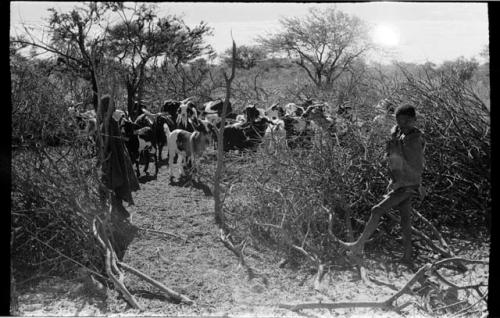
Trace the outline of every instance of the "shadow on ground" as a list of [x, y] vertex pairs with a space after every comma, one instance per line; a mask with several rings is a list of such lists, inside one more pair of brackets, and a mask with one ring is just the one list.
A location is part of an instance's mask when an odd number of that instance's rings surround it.
[[146, 174], [147, 175], [140, 176], [138, 179], [138, 180], [141, 184], [145, 184], [146, 183], [157, 179], [158, 178], [154, 175]]
[[183, 176], [178, 182], [174, 182], [172, 178], [170, 180], [170, 185], [180, 187], [192, 187], [196, 189], [202, 190], [204, 192], [205, 196], [212, 196], [213, 194], [211, 188], [206, 184], [202, 181], [197, 181], [188, 176]]
[[125, 252], [130, 244], [136, 236], [139, 229], [138, 227], [134, 225], [128, 220], [121, 217], [114, 217], [113, 220], [113, 238], [116, 254], [119, 260], [123, 260]]

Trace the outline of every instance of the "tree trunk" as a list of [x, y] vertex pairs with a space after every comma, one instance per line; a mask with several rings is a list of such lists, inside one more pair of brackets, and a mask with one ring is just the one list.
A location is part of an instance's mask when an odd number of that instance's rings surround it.
[[317, 81], [316, 83], [317, 87], [321, 89], [323, 85], [322, 80], [322, 78], [321, 69], [318, 69], [317, 67], [316, 71]]
[[98, 88], [97, 85], [97, 81], [96, 77], [95, 70], [91, 68], [90, 71], [92, 88], [93, 92], [92, 94], [93, 98], [92, 97], [93, 102], [93, 106], [95, 111], [97, 112], [98, 110], [98, 96], [97, 92]]
[[135, 120], [135, 114], [133, 114], [134, 104], [134, 100], [135, 90], [132, 84], [127, 81], [126, 83], [127, 97], [127, 110], [129, 115], [132, 120]]
[[143, 96], [143, 86], [141, 85], [140, 84], [137, 90], [137, 98], [138, 102], [142, 102]]

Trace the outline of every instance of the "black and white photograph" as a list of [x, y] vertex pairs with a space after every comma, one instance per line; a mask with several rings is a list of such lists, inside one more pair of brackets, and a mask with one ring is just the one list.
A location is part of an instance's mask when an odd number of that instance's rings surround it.
[[11, 117], [10, 262], [10, 315], [24, 317], [70, 316], [189, 317], [493, 317], [489, 296], [492, 213], [490, 93], [490, 4], [486, 2], [78, 2], [12, 1], [10, 5], [9, 53]]

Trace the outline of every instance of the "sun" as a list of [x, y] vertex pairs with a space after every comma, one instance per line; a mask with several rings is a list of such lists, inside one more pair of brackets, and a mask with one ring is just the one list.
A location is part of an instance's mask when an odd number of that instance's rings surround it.
[[379, 25], [375, 27], [373, 37], [374, 41], [379, 44], [386, 46], [396, 46], [400, 43], [400, 38], [399, 33], [396, 28], [393, 27], [388, 25]]

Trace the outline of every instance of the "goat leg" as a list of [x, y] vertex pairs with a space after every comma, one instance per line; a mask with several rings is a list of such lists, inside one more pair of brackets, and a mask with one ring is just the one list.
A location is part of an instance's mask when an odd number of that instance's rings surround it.
[[139, 179], [140, 176], [139, 161], [136, 157], [135, 163], [136, 169], [136, 174]]
[[145, 162], [144, 172], [146, 175], [149, 167], [150, 155], [150, 154], [148, 150], [147, 150], [144, 152]]
[[158, 165], [159, 161], [156, 155], [157, 154], [156, 150], [154, 155], [155, 165], [155, 178], [157, 177], [158, 173]]
[[158, 162], [161, 162], [162, 160], [162, 154], [163, 146], [164, 145], [160, 144], [156, 147], [158, 147], [157, 156], [158, 156], [157, 158]]

